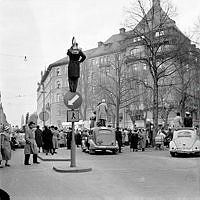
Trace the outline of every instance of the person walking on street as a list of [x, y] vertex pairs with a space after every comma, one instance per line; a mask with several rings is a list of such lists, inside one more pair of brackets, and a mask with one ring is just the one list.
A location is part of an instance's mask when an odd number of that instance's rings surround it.
[[38, 125], [35, 131], [35, 137], [36, 143], [39, 149], [39, 154], [40, 152], [40, 148], [41, 148], [43, 144], [42, 137], [42, 131]]
[[5, 130], [1, 133], [0, 138], [1, 136], [1, 150], [2, 160], [5, 160], [5, 166], [8, 167], [11, 165], [9, 163], [8, 165], [8, 160], [11, 160], [11, 151], [10, 136], [10, 130], [9, 126], [5, 126], [4, 129]]
[[186, 112], [185, 114], [184, 123], [184, 127], [192, 127], [193, 125], [193, 120], [191, 116], [190, 112]]
[[122, 141], [122, 133], [119, 129], [119, 127], [117, 127], [115, 133], [117, 142], [118, 142], [119, 149], [119, 153], [121, 153]]
[[25, 137], [26, 143], [24, 149], [25, 158], [24, 163], [26, 165], [30, 165], [29, 161], [30, 155], [31, 154], [33, 154], [33, 163], [35, 164], [39, 164], [39, 162], [37, 160], [37, 156], [38, 152], [37, 145], [35, 139], [35, 124], [34, 122], [30, 122], [28, 126], [27, 128], [26, 126]]
[[52, 139], [53, 135], [50, 129], [46, 126], [45, 126], [42, 134], [43, 136], [43, 147], [46, 153], [47, 156], [49, 152], [50, 153], [53, 155], [53, 144]]
[[134, 129], [134, 130], [130, 137], [130, 143], [131, 141], [130, 149], [133, 149], [133, 153], [134, 151], [138, 151], [138, 138], [139, 140], [137, 129]]
[[97, 115], [96, 118], [97, 116], [97, 122], [101, 125], [99, 126], [104, 126], [104, 127], [106, 126], [106, 122], [107, 118], [108, 109], [105, 99], [102, 99], [102, 101], [97, 107], [97, 112], [96, 110]]
[[53, 147], [53, 153], [55, 153], [56, 155], [56, 152], [57, 154], [56, 149], [58, 149], [58, 142], [59, 132], [57, 127], [51, 126], [51, 131], [53, 135], [52, 139]]
[[68, 132], [67, 133], [67, 149], [71, 149], [72, 133], [72, 128], [70, 127]]
[[141, 129], [141, 132], [139, 133], [140, 141], [140, 148], [143, 150], [141, 151], [145, 151], [147, 137], [146, 132], [144, 129]]
[[180, 115], [180, 112], [177, 112], [177, 114], [173, 121], [173, 126], [175, 130], [182, 127], [183, 125], [183, 121]]

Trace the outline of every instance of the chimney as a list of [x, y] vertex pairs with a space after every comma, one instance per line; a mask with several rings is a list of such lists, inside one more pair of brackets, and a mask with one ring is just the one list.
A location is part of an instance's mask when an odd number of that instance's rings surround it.
[[101, 41], [98, 42], [98, 47], [101, 47], [103, 44], [103, 42]]
[[126, 28], [125, 30], [125, 28], [121, 28], [119, 29], [120, 33], [121, 34], [125, 33]]
[[160, 0], [153, 0], [153, 7], [160, 7]]

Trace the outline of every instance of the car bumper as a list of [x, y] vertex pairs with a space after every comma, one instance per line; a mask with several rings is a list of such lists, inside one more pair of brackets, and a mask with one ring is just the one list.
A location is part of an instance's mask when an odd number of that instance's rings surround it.
[[185, 154], [189, 154], [200, 153], [200, 150], [170, 150], [170, 152], [174, 153]]
[[118, 146], [94, 146], [90, 148], [93, 150], [118, 150]]

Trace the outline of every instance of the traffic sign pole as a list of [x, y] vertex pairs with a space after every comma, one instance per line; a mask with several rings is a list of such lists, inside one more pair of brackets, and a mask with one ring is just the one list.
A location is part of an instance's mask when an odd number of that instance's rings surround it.
[[71, 163], [70, 167], [76, 167], [76, 149], [75, 140], [75, 136], [74, 123], [76, 122], [72, 122], [72, 134], [71, 149]]

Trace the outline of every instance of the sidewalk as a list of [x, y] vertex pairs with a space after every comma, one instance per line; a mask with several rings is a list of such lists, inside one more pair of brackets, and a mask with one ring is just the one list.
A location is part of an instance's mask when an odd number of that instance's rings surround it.
[[43, 161], [71, 161], [70, 155], [71, 151], [72, 150], [69, 150], [65, 147], [63, 147], [56, 150], [57, 153], [52, 155], [50, 152], [47, 156], [45, 152], [44, 154], [43, 152], [38, 154], [38, 158], [42, 160]]

